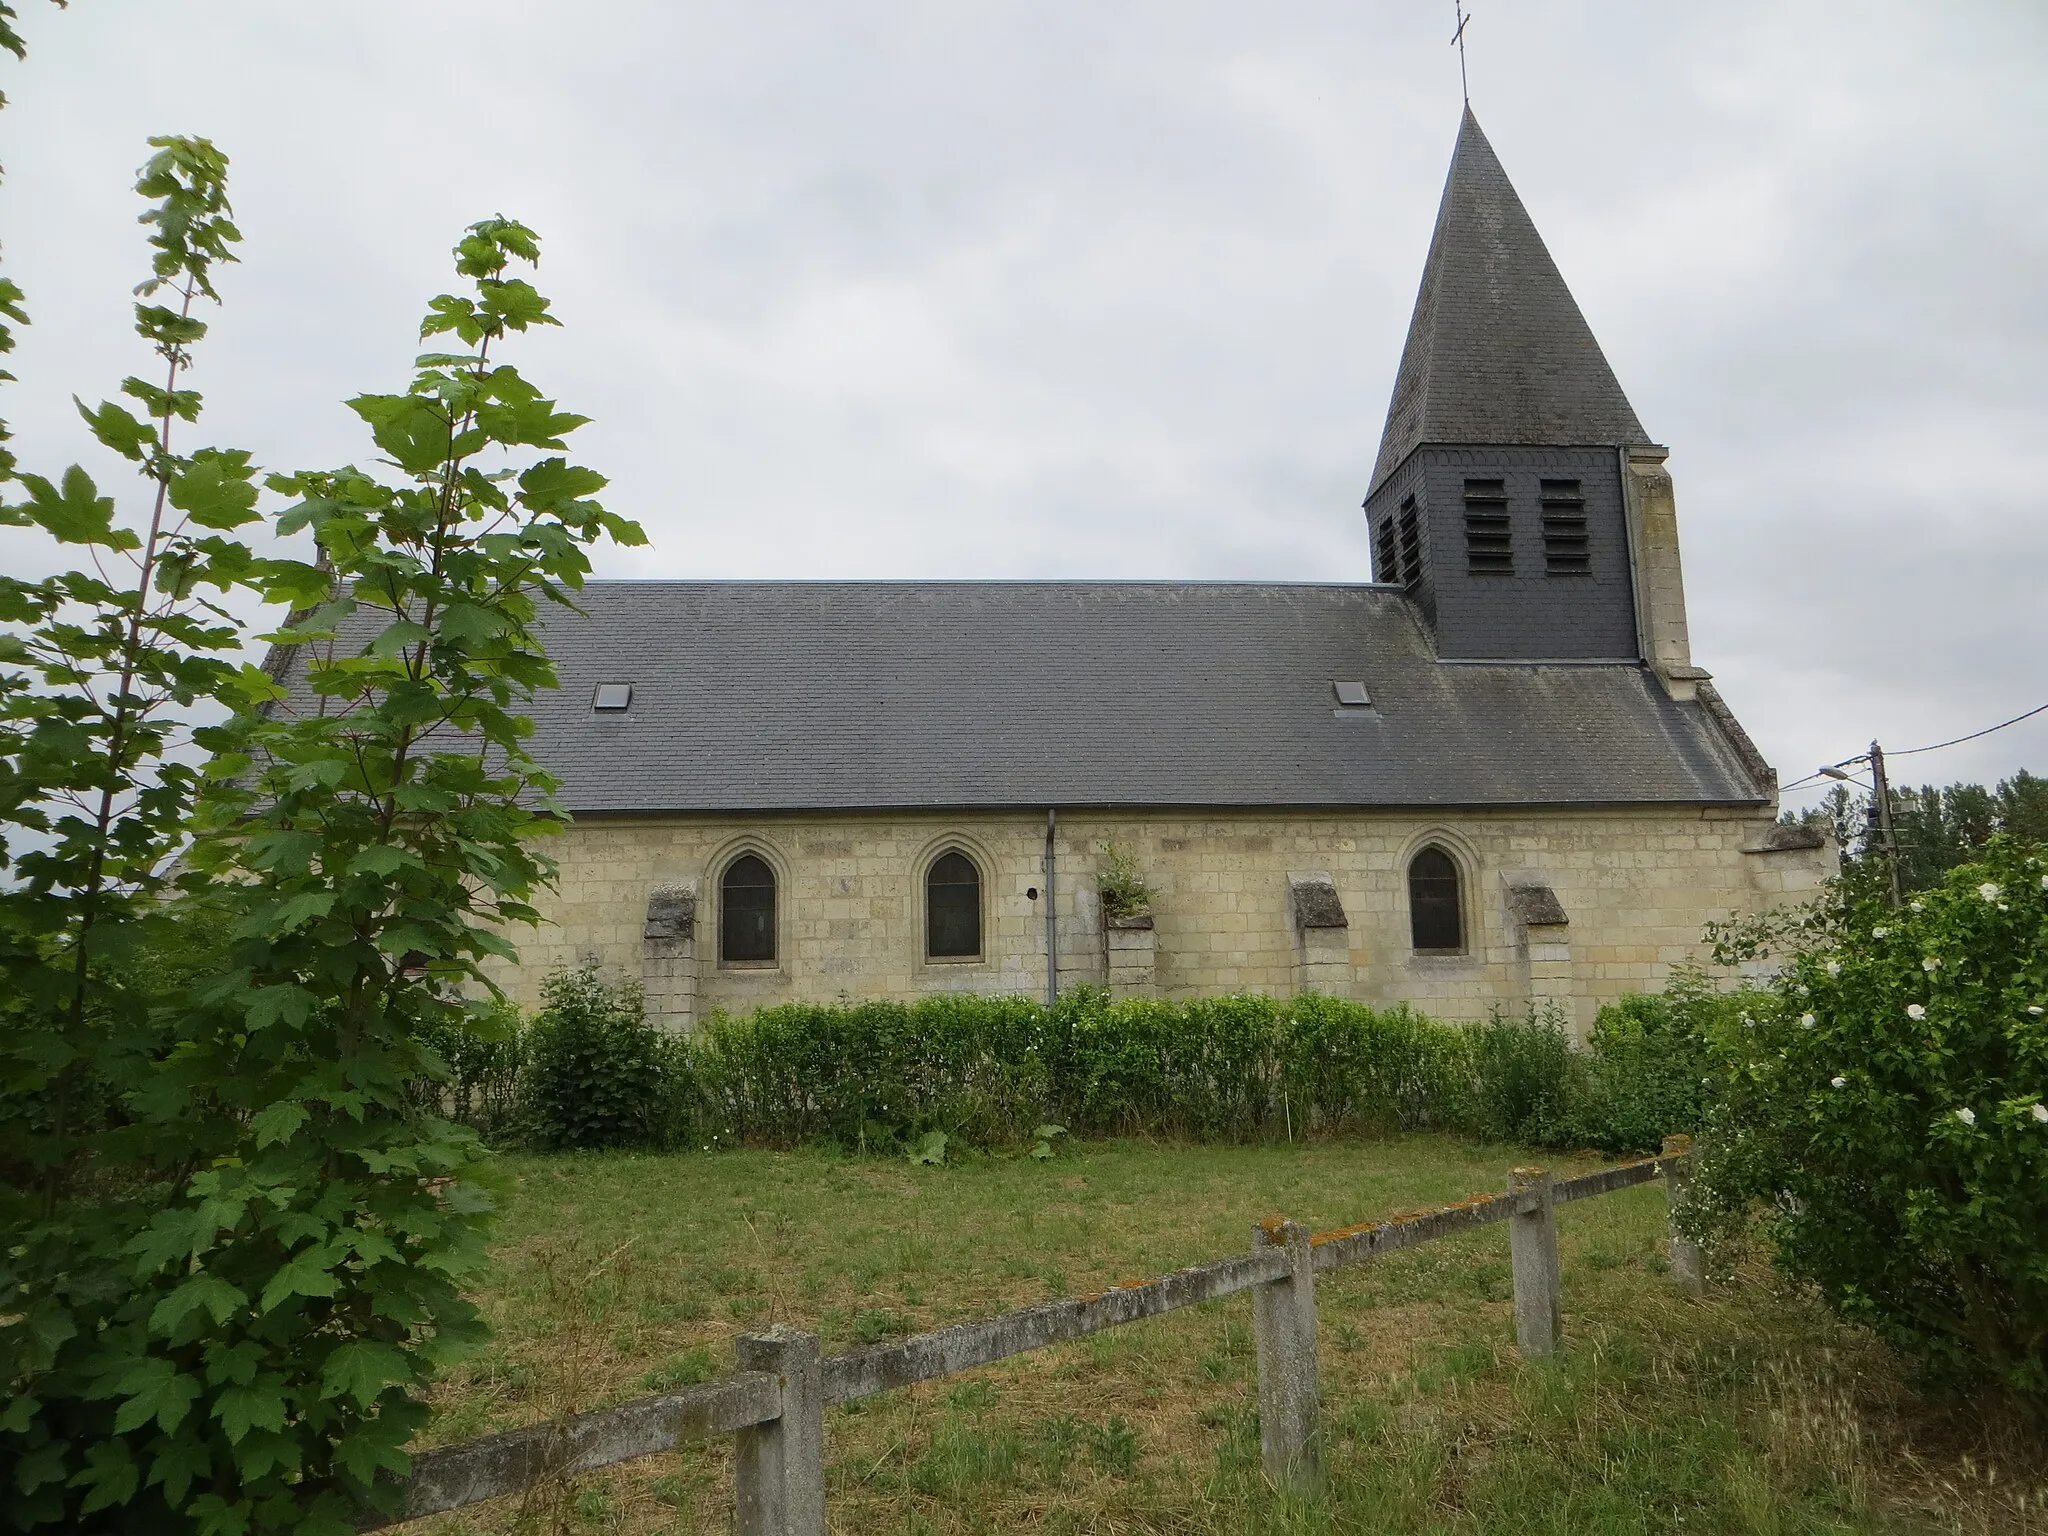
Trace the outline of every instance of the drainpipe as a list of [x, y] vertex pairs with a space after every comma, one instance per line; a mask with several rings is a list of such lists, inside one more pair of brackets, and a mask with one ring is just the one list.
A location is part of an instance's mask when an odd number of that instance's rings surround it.
[[1055, 838], [1057, 825], [1056, 811], [1049, 808], [1043, 861], [1046, 885], [1047, 983], [1047, 1004], [1049, 1008], [1056, 1004], [1058, 988], [1058, 957]]

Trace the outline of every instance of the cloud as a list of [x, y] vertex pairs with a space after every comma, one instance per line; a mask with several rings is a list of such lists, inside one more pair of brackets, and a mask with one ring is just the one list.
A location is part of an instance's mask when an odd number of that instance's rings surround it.
[[[656, 545], [607, 569], [682, 576], [1038, 576], [1363, 579], [1370, 560], [1358, 513], [1457, 121], [1456, 62], [1433, 7], [1320, 3], [1259, 12], [1218, 4], [938, 5], [364, 3], [347, 7], [97, 2], [24, 17], [33, 52], [8, 85], [7, 261], [33, 306], [5, 404], [32, 468], [86, 454], [68, 397], [101, 398], [146, 361], [126, 329], [126, 291], [143, 269], [128, 180], [149, 132], [205, 132], [230, 152], [246, 246], [198, 369], [210, 433], [279, 467], [340, 462], [368, 451], [341, 398], [402, 379], [423, 300], [447, 283], [446, 249], [466, 221], [499, 210], [532, 221], [548, 241], [541, 279], [569, 328], [523, 344], [522, 367], [594, 423], [578, 444]], [[1674, 10], [1607, 3], [1485, 9], [1471, 29], [1474, 104], [1643, 418], [1674, 451], [1696, 651], [1787, 779], [1868, 743], [1936, 741], [2042, 701], [2048, 440], [2048, 196], [2048, 21], [2029, 5], [1873, 6], [1834, 26], [1763, 2]], [[2034, 726], [1917, 763], [1943, 779], [2048, 765], [2048, 727]], [[44, 558], [16, 537], [0, 553], [14, 566]]]

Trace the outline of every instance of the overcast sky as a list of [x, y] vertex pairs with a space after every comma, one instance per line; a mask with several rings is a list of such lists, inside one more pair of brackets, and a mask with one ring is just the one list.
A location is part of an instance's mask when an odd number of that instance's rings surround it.
[[[502, 211], [542, 231], [541, 282], [567, 327], [517, 345], [522, 371], [594, 423], [574, 440], [653, 547], [598, 555], [602, 575], [1370, 579], [1363, 497], [1458, 120], [1449, 3], [774, 3], [84, 0], [24, 11], [29, 64], [4, 67], [5, 262], [32, 309], [1, 405], [31, 470], [79, 460], [118, 482], [71, 412], [69, 396], [102, 399], [148, 360], [128, 328], [128, 289], [146, 269], [131, 183], [149, 133], [203, 133], [229, 153], [242, 250], [193, 382], [208, 393], [207, 437], [285, 469], [371, 456], [344, 396], [403, 385], [424, 300], [450, 285], [447, 249], [466, 222]], [[1469, 36], [1473, 106], [1676, 479], [1695, 654], [1788, 782], [1879, 737], [1890, 750], [1958, 735], [2048, 699], [2048, 10], [2038, 4], [1478, 3]], [[1908, 783], [2048, 770], [2048, 715], [1979, 743], [1898, 764]], [[30, 567], [45, 556], [16, 538], [0, 557]]]

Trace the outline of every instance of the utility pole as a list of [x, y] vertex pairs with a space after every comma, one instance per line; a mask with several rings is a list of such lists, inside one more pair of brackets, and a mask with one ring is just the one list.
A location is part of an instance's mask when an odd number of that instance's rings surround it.
[[1874, 739], [1868, 756], [1872, 771], [1873, 799], [1873, 819], [1888, 867], [1890, 905], [1895, 908], [1901, 904], [1902, 897], [1898, 845], [1895, 832], [1884, 758], [1880, 745]]

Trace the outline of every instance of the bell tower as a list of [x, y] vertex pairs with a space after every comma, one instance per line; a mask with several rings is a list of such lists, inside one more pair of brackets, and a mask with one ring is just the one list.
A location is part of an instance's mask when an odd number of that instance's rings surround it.
[[1376, 579], [1403, 586], [1432, 627], [1442, 660], [1647, 662], [1673, 697], [1691, 697], [1699, 674], [1689, 660], [1674, 502], [1662, 450], [1648, 437], [1530, 218], [1468, 106], [1464, 112], [1365, 505], [1372, 532]]

